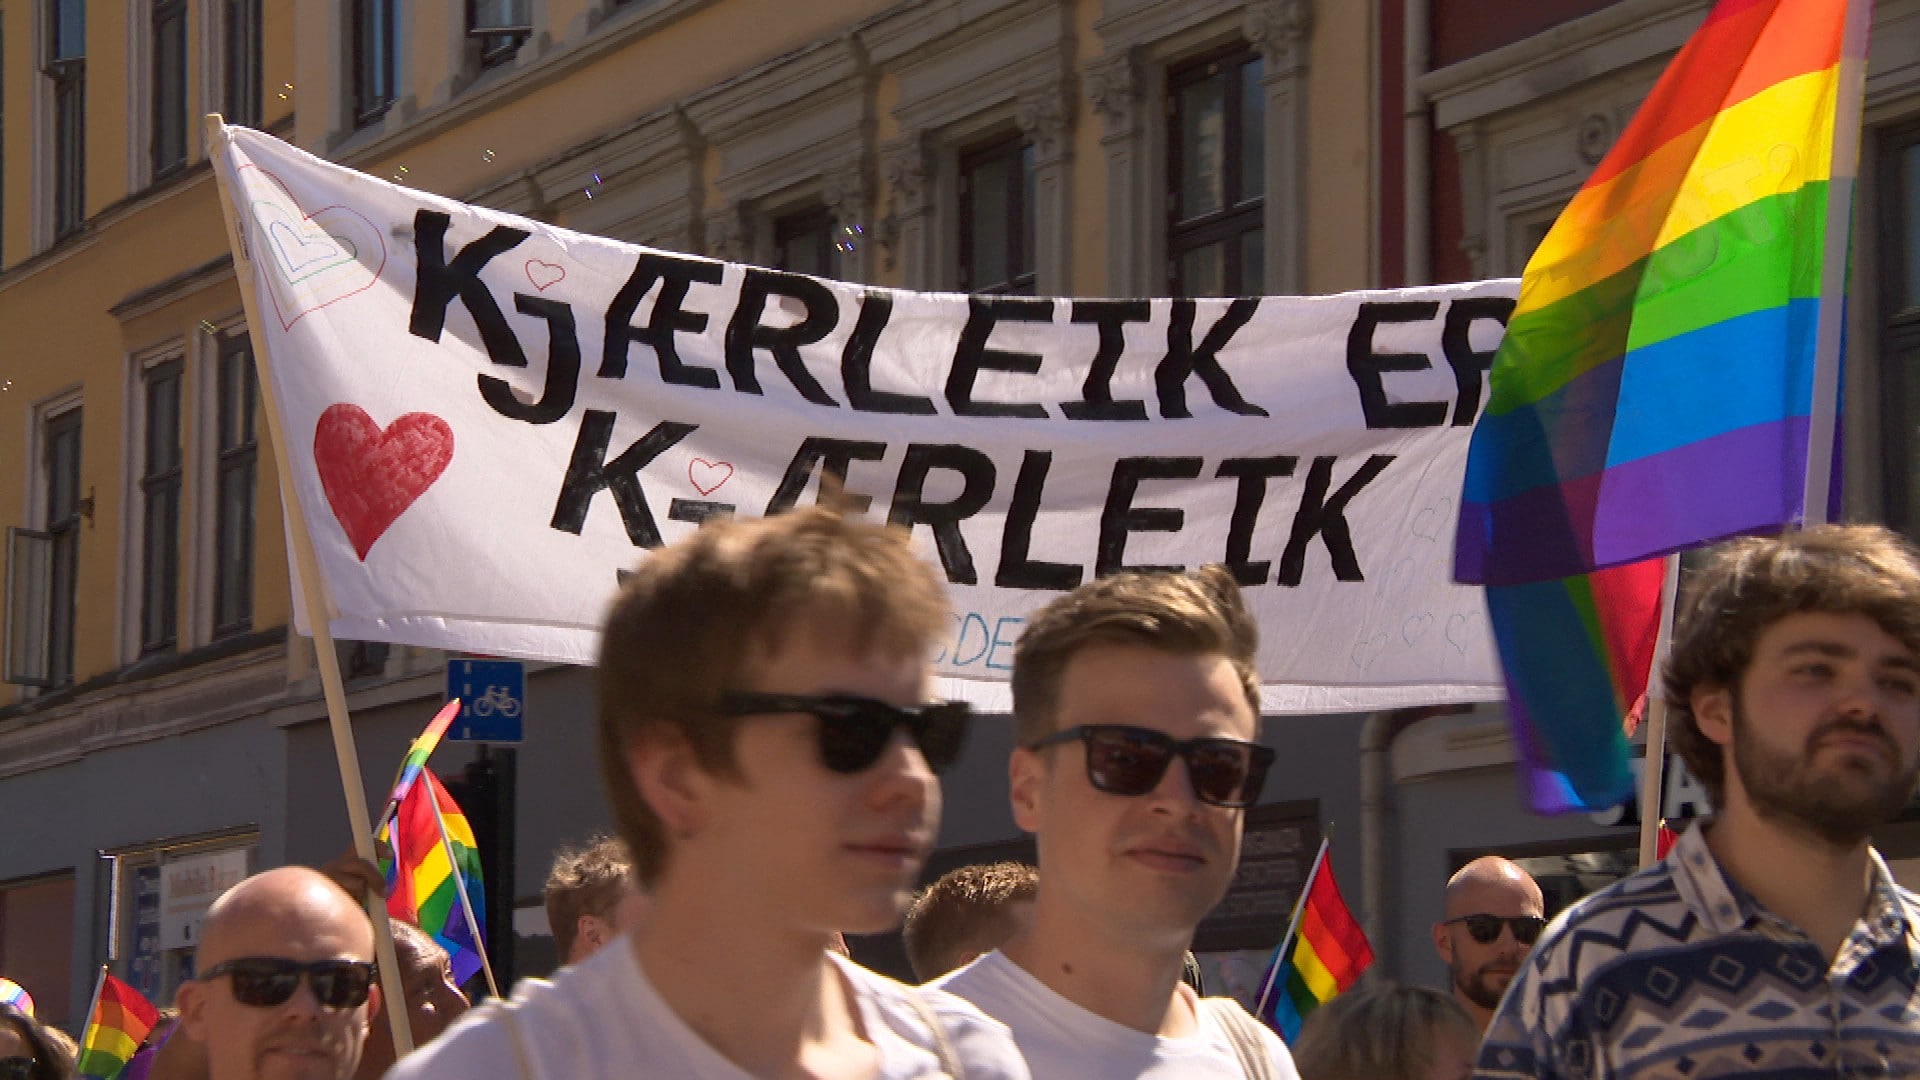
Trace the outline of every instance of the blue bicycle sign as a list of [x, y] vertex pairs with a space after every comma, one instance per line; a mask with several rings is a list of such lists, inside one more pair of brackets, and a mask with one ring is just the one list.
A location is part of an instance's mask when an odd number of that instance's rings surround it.
[[465, 741], [515, 743], [522, 742], [526, 692], [524, 664], [518, 661], [452, 659], [447, 664], [447, 697], [461, 699], [462, 710], [448, 731], [447, 738]]

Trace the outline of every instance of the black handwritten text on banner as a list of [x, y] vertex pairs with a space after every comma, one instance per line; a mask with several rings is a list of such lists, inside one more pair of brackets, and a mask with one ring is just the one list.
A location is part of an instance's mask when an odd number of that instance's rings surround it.
[[1357, 709], [1499, 696], [1479, 592], [1449, 583], [1451, 539], [1468, 432], [1485, 399], [1485, 375], [1513, 302], [1511, 281], [1310, 298], [1099, 300], [924, 294], [846, 284], [616, 243], [405, 190], [319, 161], [261, 134], [232, 128], [221, 166], [238, 196], [270, 364], [268, 383], [294, 452], [294, 486], [310, 521], [340, 636], [590, 663], [598, 619], [625, 568], [713, 516], [772, 514], [817, 499], [823, 477], [839, 480], [863, 514], [908, 528], [951, 585], [957, 615], [936, 667], [959, 685], [1003, 683], [1023, 618], [1057, 592], [1116, 569], [1229, 565], [1261, 619], [1267, 706], [1277, 710]]

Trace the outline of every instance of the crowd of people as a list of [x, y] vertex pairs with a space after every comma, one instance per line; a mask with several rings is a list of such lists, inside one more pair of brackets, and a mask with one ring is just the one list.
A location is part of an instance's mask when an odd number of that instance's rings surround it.
[[[943, 586], [898, 532], [813, 508], [761, 520], [716, 522], [653, 554], [625, 584], [608, 618], [598, 672], [598, 755], [619, 831], [559, 856], [546, 887], [546, 911], [563, 967], [471, 1009], [431, 937], [396, 923], [400, 977], [379, 977], [368, 910], [380, 883], [366, 864], [265, 870], [225, 892], [206, 914], [192, 979], [138, 1061], [147, 1080], [280, 1080], [656, 1077], [1289, 1078], [1920, 1076], [1920, 901], [1895, 883], [1869, 836], [1908, 805], [1920, 772], [1920, 552], [1877, 526], [1826, 526], [1726, 544], [1695, 572], [1664, 676], [1677, 749], [1714, 797], [1714, 820], [1685, 831], [1669, 857], [1549, 918], [1540, 886], [1519, 865], [1493, 856], [1468, 862], [1447, 883], [1432, 942], [1450, 977], [1444, 991], [1371, 978], [1312, 1012], [1291, 1048], [1231, 997], [1206, 996], [1190, 950], [1197, 925], [1225, 894], [1239, 861], [1244, 809], [1259, 801], [1274, 752], [1259, 743], [1258, 631], [1228, 570], [1112, 574], [1063, 594], [1032, 617], [1015, 650], [1009, 791], [1015, 822], [1034, 837], [1038, 863], [963, 867], [915, 890], [939, 825], [941, 772], [959, 757], [971, 717], [965, 704], [930, 701], [927, 656], [948, 622]], [[0, 1004], [0, 1080], [65, 1080], [74, 1066], [72, 1041], [19, 1008]], [[890, 931], [901, 923], [918, 987], [887, 979], [849, 960], [842, 935]], [[380, 1009], [385, 994], [404, 993], [415, 1050], [397, 1060]]]

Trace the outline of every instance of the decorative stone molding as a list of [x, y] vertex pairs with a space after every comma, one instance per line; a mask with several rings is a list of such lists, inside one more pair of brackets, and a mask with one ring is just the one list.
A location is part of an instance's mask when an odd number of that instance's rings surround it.
[[1097, 59], [1088, 65], [1085, 80], [1086, 95], [1094, 110], [1105, 122], [1107, 138], [1131, 132], [1137, 122], [1144, 81], [1140, 72], [1140, 62], [1135, 50], [1128, 50]]
[[1070, 87], [1066, 85], [1050, 85], [1021, 94], [1015, 109], [1015, 121], [1021, 131], [1033, 141], [1037, 160], [1041, 162], [1058, 161], [1067, 155], [1070, 149], [1072, 107], [1073, 101]]
[[920, 261], [907, 269], [909, 282], [922, 283], [926, 280], [924, 230], [930, 207], [930, 144], [924, 132], [911, 132], [881, 144], [880, 150], [881, 179], [889, 194], [889, 212], [879, 226], [878, 241], [882, 249], [885, 267], [889, 272], [898, 268], [909, 240]]
[[750, 231], [739, 204], [730, 204], [705, 215], [703, 222], [703, 246], [707, 255], [720, 260], [736, 262], [747, 261]]
[[1307, 47], [1312, 25], [1312, 5], [1310, 0], [1266, 0], [1248, 6], [1243, 17], [1242, 32], [1247, 41], [1260, 51], [1268, 75], [1297, 72], [1306, 66], [1308, 51]]

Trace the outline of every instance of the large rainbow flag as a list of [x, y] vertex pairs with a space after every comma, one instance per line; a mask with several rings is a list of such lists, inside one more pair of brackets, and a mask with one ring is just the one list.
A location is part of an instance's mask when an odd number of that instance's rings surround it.
[[88, 1022], [83, 1033], [76, 1068], [77, 1075], [95, 1080], [116, 1080], [158, 1021], [158, 1011], [140, 993], [103, 969]]
[[1721, 0], [1667, 69], [1632, 122], [1555, 223], [1526, 267], [1517, 305], [1492, 367], [1489, 403], [1473, 434], [1456, 543], [1456, 578], [1488, 585], [1489, 618], [1503, 662], [1528, 801], [1543, 813], [1615, 804], [1632, 792], [1622, 718], [1646, 685], [1659, 620], [1660, 556], [1743, 532], [1773, 529], [1805, 518], [1810, 434], [1834, 409], [1815, 406], [1817, 354], [1836, 372], [1844, 273], [1865, 56], [1865, 0]]
[[1514, 584], [1569, 577], [1795, 521], [1803, 516], [1818, 322], [1837, 344], [1848, 216], [1857, 161], [1857, 130], [1835, 130], [1843, 101], [1856, 119], [1864, 77], [1866, 0], [1721, 0], [1667, 69], [1634, 119], [1555, 223], [1525, 268], [1519, 300], [1492, 368], [1489, 401], [1472, 437], [1456, 550], [1456, 576], [1463, 582]]
[[1365, 934], [1341, 897], [1328, 856], [1328, 842], [1323, 839], [1294, 919], [1295, 929], [1277, 946], [1266, 972], [1257, 1014], [1290, 1044], [1296, 1039], [1307, 1014], [1353, 986], [1374, 960], [1373, 953]]
[[393, 857], [381, 861], [387, 884], [387, 904], [390, 917], [410, 922], [431, 934], [448, 952], [456, 982], [462, 983], [483, 969], [481, 951], [484, 947], [485, 899], [482, 867], [476, 837], [458, 805], [431, 771], [420, 770], [388, 828], [383, 825], [379, 837], [391, 845]]

